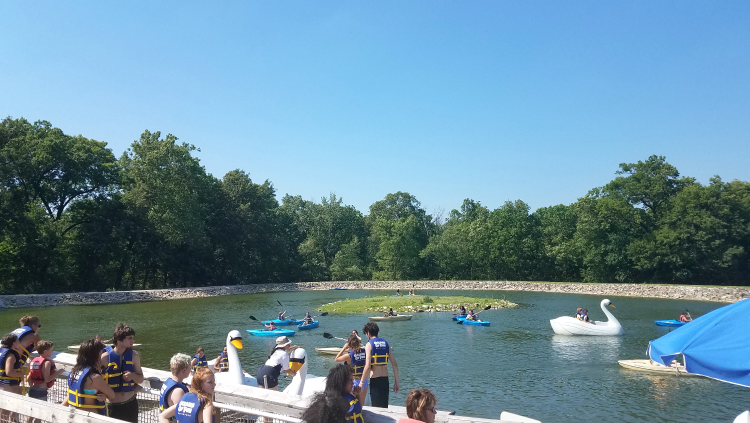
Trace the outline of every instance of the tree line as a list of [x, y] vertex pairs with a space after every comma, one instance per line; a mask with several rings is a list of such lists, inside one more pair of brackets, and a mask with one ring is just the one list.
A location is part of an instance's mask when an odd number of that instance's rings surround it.
[[193, 153], [197, 147], [179, 142], [176, 136], [146, 131], [119, 158], [101, 141], [66, 134], [46, 121], [31, 122], [8, 117], [0, 124], [0, 292], [5, 294], [118, 290], [303, 281], [454, 279], [479, 280], [523, 280], [748, 285], [750, 280], [750, 183], [738, 181], [724, 182], [717, 176], [706, 186], [682, 175], [660, 155], [643, 161], [621, 164], [615, 179], [588, 192], [575, 203], [532, 210], [520, 199], [492, 210], [469, 198], [446, 218], [428, 215], [414, 196], [404, 192], [392, 193], [371, 205], [366, 216], [333, 194], [317, 203], [287, 194], [278, 202], [272, 182], [254, 183], [244, 170], [232, 170], [219, 179], [208, 173]]

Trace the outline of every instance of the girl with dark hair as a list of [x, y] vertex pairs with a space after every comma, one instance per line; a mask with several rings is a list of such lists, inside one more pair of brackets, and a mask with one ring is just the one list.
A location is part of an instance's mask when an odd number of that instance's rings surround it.
[[354, 385], [362, 388], [357, 396], [362, 405], [365, 401], [369, 379], [365, 380], [364, 384], [360, 387], [360, 378], [366, 363], [366, 354], [365, 350], [361, 345], [361, 339], [355, 334], [351, 334], [348, 339], [347, 342], [335, 358], [335, 362], [342, 362], [351, 365], [354, 379]]
[[351, 367], [345, 364], [341, 364], [331, 368], [327, 377], [325, 390], [315, 395], [309, 407], [303, 414], [301, 418], [305, 423], [342, 423], [346, 422], [357, 423], [365, 423], [362, 414], [362, 405], [352, 393], [353, 384]]
[[23, 363], [20, 352], [21, 347], [18, 338], [15, 334], [11, 333], [4, 336], [0, 342], [0, 390], [12, 392], [20, 395], [22, 392], [20, 384], [24, 375], [22, 369]]
[[214, 408], [212, 400], [216, 385], [214, 373], [209, 368], [199, 368], [194, 374], [192, 379], [189, 393], [182, 396], [179, 402], [163, 411], [159, 416], [159, 423], [169, 423], [171, 418], [175, 418], [178, 423], [206, 423], [215, 421]]
[[76, 362], [68, 378], [68, 399], [62, 404], [88, 411], [93, 411], [103, 415], [108, 415], [107, 409], [104, 399], [113, 400], [116, 396], [114, 391], [100, 373], [101, 363], [101, 354], [105, 347], [103, 343], [91, 338], [80, 345]]
[[435, 395], [430, 390], [424, 389], [414, 389], [408, 395], [406, 401], [407, 414], [408, 418], [406, 419], [400, 419], [398, 423], [434, 423], [435, 417], [437, 413], [435, 409], [437, 402]]

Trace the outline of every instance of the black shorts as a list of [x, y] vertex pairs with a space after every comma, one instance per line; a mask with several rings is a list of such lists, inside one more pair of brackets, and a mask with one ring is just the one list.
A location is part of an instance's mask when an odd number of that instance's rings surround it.
[[256, 379], [258, 386], [262, 388], [266, 388], [266, 382], [267, 384], [267, 388], [273, 388], [278, 386], [278, 379], [280, 375], [281, 371], [281, 365], [271, 366], [263, 365], [259, 370], [257, 374]]
[[108, 416], [117, 419], [126, 421], [132, 423], [138, 423], [138, 417], [139, 411], [138, 406], [138, 402], [135, 395], [131, 399], [118, 403], [107, 403]]
[[48, 399], [48, 389], [34, 386], [33, 386], [29, 388], [28, 395], [31, 398], [47, 401]]
[[389, 379], [388, 375], [383, 377], [371, 378], [369, 383], [371, 407], [388, 408], [390, 387], [389, 384]]

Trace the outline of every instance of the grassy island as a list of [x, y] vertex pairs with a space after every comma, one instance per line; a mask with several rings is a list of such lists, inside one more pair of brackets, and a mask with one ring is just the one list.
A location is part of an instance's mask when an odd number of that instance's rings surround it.
[[423, 311], [428, 312], [441, 312], [456, 311], [462, 305], [468, 309], [480, 310], [489, 305], [493, 308], [509, 308], [518, 307], [515, 303], [502, 299], [469, 297], [463, 296], [441, 296], [437, 297], [423, 296], [403, 296], [399, 297], [387, 296], [377, 296], [354, 299], [348, 299], [326, 304], [320, 307], [320, 311], [327, 312], [347, 313], [376, 312], [384, 312], [392, 307], [394, 311], [402, 313]]

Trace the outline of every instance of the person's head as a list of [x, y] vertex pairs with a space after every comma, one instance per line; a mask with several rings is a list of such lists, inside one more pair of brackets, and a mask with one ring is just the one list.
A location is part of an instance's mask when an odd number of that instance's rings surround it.
[[436, 412], [435, 407], [437, 404], [437, 400], [434, 394], [430, 390], [424, 389], [413, 389], [408, 395], [406, 400], [407, 416], [411, 419], [419, 420], [428, 423], [434, 423]]
[[377, 324], [373, 322], [369, 322], [365, 324], [363, 328], [363, 332], [366, 336], [371, 337], [377, 337], [379, 332], [379, 328]]
[[389, 311], [393, 311], [392, 306], [391, 308], [390, 306]]
[[119, 346], [118, 344], [122, 343], [125, 348], [132, 348], [134, 340], [135, 333], [134, 329], [129, 326], [122, 323], [119, 323], [116, 327], [113, 333], [113, 342], [115, 346]]
[[48, 358], [51, 356], [54, 351], [54, 346], [53, 342], [45, 340], [40, 340], [35, 346], [36, 349], [41, 357]]
[[683, 312], [682, 311], [681, 316], [686, 316], [686, 314], [687, 313]]
[[212, 397], [215, 389], [216, 384], [213, 372], [208, 368], [204, 367], [197, 369], [192, 379], [190, 387], [190, 392], [197, 395], [210, 403]]
[[191, 357], [185, 354], [177, 353], [170, 358], [170, 368], [172, 375], [182, 378], [189, 376], [191, 368]]
[[400, 292], [400, 289], [397, 289], [397, 292]]
[[203, 347], [198, 347], [196, 353], [199, 357], [203, 357], [205, 355], [205, 351]]
[[36, 316], [29, 316], [27, 315], [22, 317], [19, 321], [20, 325], [30, 327], [35, 333], [38, 332], [39, 328], [41, 328], [41, 324], [40, 319]]
[[470, 309], [469, 312], [473, 314], [474, 313], [474, 309]]
[[588, 311], [587, 309], [584, 309], [582, 312], [587, 315]]
[[310, 311], [306, 312], [306, 317], [310, 317], [310, 312], [308, 312]]
[[582, 312], [582, 308], [577, 308], [577, 313], [581, 313]]
[[0, 341], [0, 346], [3, 348], [7, 348], [9, 349], [17, 347], [18, 339], [17, 335], [13, 334], [5, 334]]
[[228, 350], [227, 349], [226, 345], [225, 347], [224, 345], [222, 352], [222, 353], [226, 355]]
[[285, 336], [281, 336], [276, 339], [276, 343], [269, 356], [267, 357], [271, 358], [269, 357], [274, 354], [277, 350], [283, 350], [287, 352], [291, 351], [292, 347], [291, 345], [291, 341]]
[[466, 310], [464, 306], [463, 305], [461, 306], [460, 307], [461, 310]]
[[347, 364], [338, 364], [330, 369], [326, 381], [325, 393], [329, 395], [351, 393], [353, 386], [353, 374], [352, 367]]
[[360, 339], [357, 335], [353, 334], [352, 334], [348, 337], [347, 342], [347, 344], [351, 350], [357, 350], [361, 348], [361, 343]]
[[309, 407], [302, 413], [301, 420], [306, 423], [347, 423], [346, 416], [349, 409], [349, 404], [340, 393], [333, 395], [322, 392], [318, 392], [311, 400]]
[[85, 367], [90, 367], [94, 372], [99, 373], [102, 352], [105, 347], [103, 343], [94, 339], [83, 341], [79, 348], [75, 366], [74, 367], [72, 373], [76, 373], [77, 372]]

